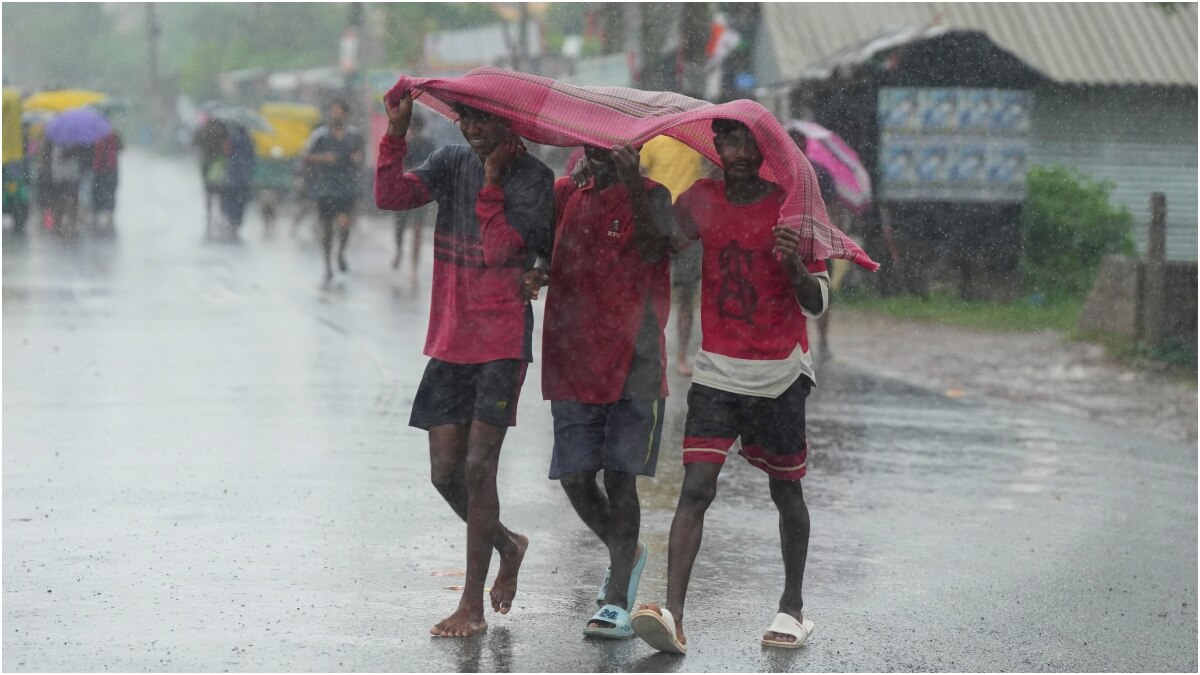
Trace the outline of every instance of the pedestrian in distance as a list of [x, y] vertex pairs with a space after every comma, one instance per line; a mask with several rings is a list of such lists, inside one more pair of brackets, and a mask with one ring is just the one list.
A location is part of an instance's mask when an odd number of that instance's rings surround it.
[[95, 217], [95, 229], [100, 232], [111, 233], [115, 231], [114, 217], [116, 194], [119, 182], [119, 166], [118, 155], [123, 149], [123, 143], [119, 134], [114, 129], [110, 134], [98, 141], [94, 147], [92, 168], [93, 186], [93, 206]]
[[750, 130], [738, 121], [717, 118], [712, 124], [715, 146], [723, 168], [724, 180], [701, 179], [679, 198], [674, 207], [678, 230], [676, 249], [698, 239], [703, 244], [701, 312], [702, 341], [688, 398], [683, 455], [685, 475], [669, 538], [667, 605], [641, 604], [630, 619], [636, 634], [653, 647], [667, 653], [684, 654], [688, 645], [683, 628], [685, 598], [702, 537], [705, 513], [716, 496], [718, 475], [735, 441], [741, 438], [741, 456], [767, 474], [770, 494], [778, 510], [785, 578], [776, 616], [760, 640], [766, 646], [795, 648], [805, 643], [814, 625], [803, 616], [802, 586], [809, 536], [809, 516], [800, 484], [806, 470], [805, 400], [815, 382], [806, 331], [806, 318], [818, 317], [827, 303], [828, 285], [825, 261], [806, 263], [799, 258], [800, 236], [795, 229], [777, 224], [786, 191], [758, 175], [764, 158]]
[[[835, 215], [845, 212], [837, 204], [836, 182], [828, 170], [815, 161], [810, 163], [816, 175], [820, 192], [830, 217], [841, 229], [846, 230], [846, 222], [849, 218], [848, 214], [840, 218]], [[817, 321], [821, 347], [817, 356], [822, 362], [832, 357], [832, 350], [828, 335], [831, 313], [828, 306]], [[837, 290], [850, 264], [847, 260], [826, 260], [832, 272], [830, 283], [831, 301], [832, 303], [832, 292]], [[803, 154], [808, 142], [807, 137], [799, 130], [789, 129], [788, 134]]]
[[[431, 204], [420, 208], [394, 212], [394, 232], [396, 247], [392, 268], [399, 269], [403, 256], [405, 232], [411, 230], [412, 235], [411, 250], [411, 267], [412, 286], [416, 286], [418, 278], [420, 255], [425, 228], [432, 222], [435, 206]], [[425, 135], [422, 117], [414, 114], [407, 137], [408, 149], [404, 164], [406, 171], [420, 166], [436, 148], [431, 140]]]
[[324, 283], [329, 284], [333, 279], [333, 242], [336, 231], [338, 242], [338, 269], [343, 273], [349, 272], [345, 256], [355, 209], [355, 203], [360, 187], [360, 171], [364, 156], [365, 139], [354, 126], [347, 124], [351, 110], [349, 102], [344, 99], [337, 99], [330, 103], [328, 124], [315, 130], [308, 143], [304, 163], [312, 168], [312, 191], [316, 201], [325, 266]]
[[[666, 188], [640, 175], [638, 150], [624, 145], [609, 150], [587, 146], [584, 161], [588, 163], [588, 181], [580, 187], [569, 175], [555, 182], [555, 227], [549, 262], [526, 274], [526, 292], [534, 298], [542, 286], [553, 283], [548, 290], [543, 337], [543, 398], [550, 400], [554, 424], [554, 446], [549, 478], [559, 480], [577, 514], [607, 547], [609, 568], [595, 600], [599, 609], [584, 628], [585, 635], [604, 638], [633, 638], [629, 615], [650, 550], [638, 541], [641, 516], [636, 477], [654, 476], [661, 439], [667, 386], [664, 330], [670, 309], [669, 233], [673, 230], [670, 194]], [[603, 490], [596, 482], [603, 469]]]
[[[670, 192], [673, 200], [677, 200], [695, 181], [708, 175], [712, 166], [700, 153], [678, 140], [665, 136], [658, 136], [647, 142], [641, 152], [642, 167], [648, 177], [666, 186]], [[702, 257], [702, 246], [692, 246], [685, 250], [674, 253], [671, 257], [672, 292], [676, 314], [677, 340], [676, 372], [686, 378], [692, 376], [692, 368], [688, 361], [688, 355], [691, 342], [697, 291], [700, 285], [700, 261]]]
[[246, 208], [253, 196], [253, 173], [257, 161], [253, 141], [246, 129], [238, 125], [231, 125], [226, 143], [226, 169], [220, 192], [221, 209], [230, 230], [229, 236], [236, 239], [240, 232]]
[[226, 143], [229, 137], [229, 131], [223, 123], [214, 118], [209, 118], [193, 133], [192, 144], [199, 156], [199, 164], [205, 201], [205, 237], [213, 236], [215, 228], [213, 203], [218, 200], [221, 187], [225, 179], [226, 159]]
[[529, 540], [500, 523], [496, 479], [500, 451], [508, 427], [515, 425], [518, 399], [528, 363], [532, 360], [532, 306], [522, 294], [523, 274], [532, 268], [536, 254], [545, 248], [553, 218], [553, 171], [524, 151], [524, 144], [505, 119], [457, 104], [458, 126], [468, 145], [445, 146], [432, 153], [420, 167], [406, 173], [404, 166], [413, 102], [409, 94], [387, 101], [388, 129], [381, 140], [375, 185], [376, 205], [385, 210], [407, 210], [437, 201], [431, 314], [425, 353], [430, 359], [415, 397], [410, 425], [428, 431], [432, 482], [457, 515], [467, 522], [467, 563], [463, 594], [455, 611], [430, 629], [433, 636], [466, 638], [487, 631], [483, 601], [484, 585], [494, 549], [501, 560], [490, 594], [492, 610], [505, 615], [512, 609], [520, 566]]

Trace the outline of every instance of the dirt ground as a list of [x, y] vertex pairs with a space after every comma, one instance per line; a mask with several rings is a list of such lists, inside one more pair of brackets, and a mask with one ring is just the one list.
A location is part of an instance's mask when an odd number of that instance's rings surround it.
[[[1100, 345], [1071, 341], [1058, 331], [1003, 333], [898, 320], [888, 316], [848, 311], [836, 312], [829, 327], [832, 361], [863, 367], [956, 397], [976, 395], [995, 397], [1123, 427], [1135, 427], [1160, 437], [1175, 440], [1197, 440], [1197, 386], [1149, 368], [1128, 365], [1109, 358]], [[821, 358], [819, 337], [815, 348], [817, 359]]]

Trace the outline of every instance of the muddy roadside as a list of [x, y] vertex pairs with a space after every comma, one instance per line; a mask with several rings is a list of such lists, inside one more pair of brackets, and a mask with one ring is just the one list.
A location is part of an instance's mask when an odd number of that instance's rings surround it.
[[[1101, 345], [1069, 340], [1064, 333], [1052, 330], [1025, 332], [995, 332], [900, 320], [884, 315], [846, 309], [835, 313], [830, 326], [831, 358], [835, 364], [839, 362], [862, 367], [955, 397], [977, 395], [995, 397], [1116, 426], [1137, 428], [1156, 436], [1173, 440], [1197, 440], [1197, 385], [1149, 368], [1122, 363], [1108, 356]], [[821, 359], [821, 344], [816, 340], [816, 358]]]

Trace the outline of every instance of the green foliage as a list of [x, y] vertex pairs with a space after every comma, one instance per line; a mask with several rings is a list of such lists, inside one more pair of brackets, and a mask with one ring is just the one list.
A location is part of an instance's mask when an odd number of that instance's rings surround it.
[[1081, 298], [1090, 289], [1101, 258], [1108, 254], [1133, 254], [1132, 216], [1126, 207], [1113, 207], [1109, 200], [1112, 184], [1090, 179], [1071, 169], [1056, 166], [1030, 168], [1024, 214], [1021, 269], [1026, 290], [1041, 293], [1053, 298]]
[[338, 57], [338, 42], [347, 20], [347, 9], [342, 5], [317, 3], [208, 3], [202, 4], [160, 5], [164, 45], [175, 45], [184, 57], [173, 64], [180, 77], [180, 88], [191, 96], [201, 99], [217, 96], [216, 79], [221, 72], [261, 67], [273, 70], [289, 70], [334, 65]]
[[500, 17], [489, 3], [390, 3], [385, 5], [387, 29], [387, 54], [389, 62], [400, 67], [410, 67], [419, 61], [423, 53], [425, 35], [431, 32], [475, 27], [499, 21]]
[[1023, 300], [1006, 304], [982, 301], [966, 300], [950, 294], [932, 294], [926, 297], [912, 296], [873, 297], [863, 294], [838, 294], [832, 305], [835, 312], [843, 308], [850, 310], [885, 314], [899, 319], [996, 331], [1023, 331], [1049, 329], [1068, 331], [1077, 323], [1083, 304], [1077, 300], [1063, 300], [1034, 304]]

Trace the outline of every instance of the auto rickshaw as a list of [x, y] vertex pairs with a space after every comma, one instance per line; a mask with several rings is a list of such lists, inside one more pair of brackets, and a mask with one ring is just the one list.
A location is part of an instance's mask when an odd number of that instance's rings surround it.
[[4, 88], [2, 116], [3, 132], [2, 155], [3, 213], [12, 217], [15, 232], [22, 232], [30, 213], [30, 202], [29, 177], [25, 157], [25, 136], [22, 123], [23, 110], [21, 96], [14, 88]]
[[271, 102], [262, 104], [259, 108], [259, 114], [273, 127], [271, 131], [254, 130], [250, 133], [254, 141], [258, 160], [255, 165], [253, 180], [268, 232], [272, 230], [276, 211], [283, 199], [294, 192], [296, 162], [315, 127], [321, 122], [321, 111], [316, 107], [304, 104]]

